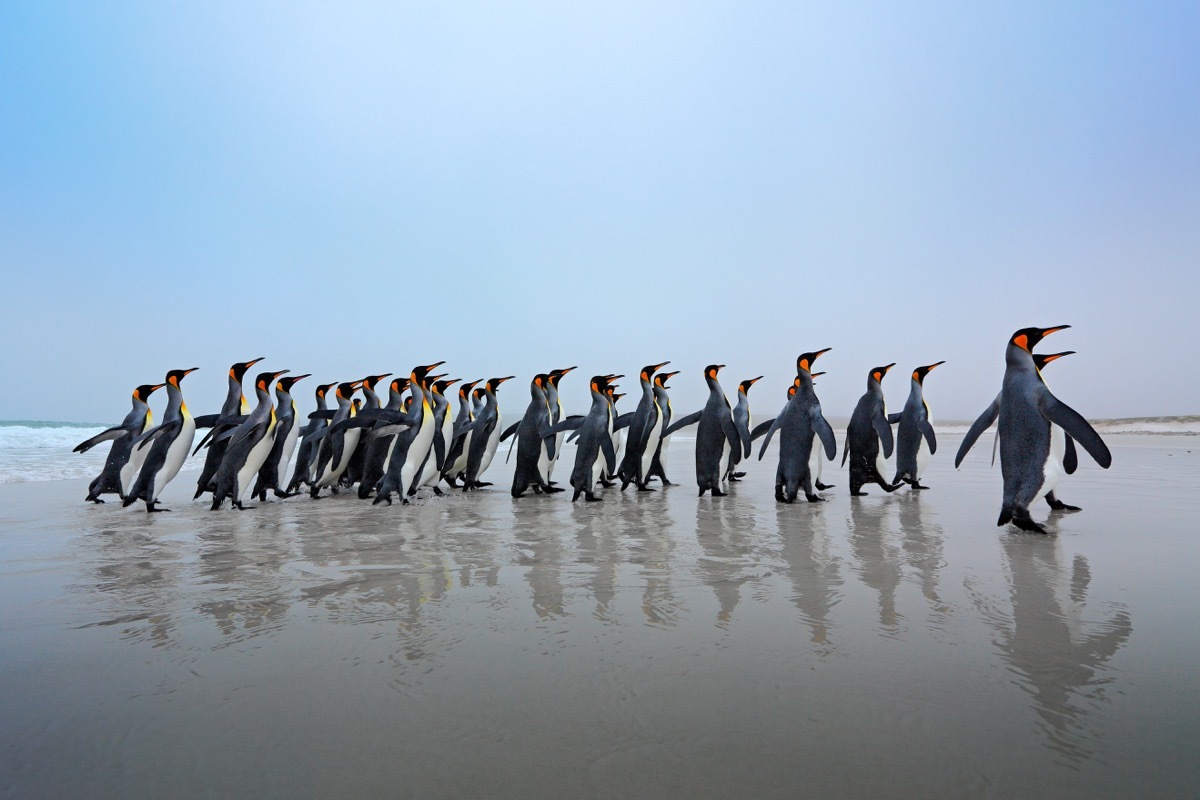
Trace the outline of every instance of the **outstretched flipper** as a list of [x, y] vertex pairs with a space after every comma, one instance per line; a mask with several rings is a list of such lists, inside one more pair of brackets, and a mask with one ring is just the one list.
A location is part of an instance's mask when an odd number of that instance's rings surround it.
[[662, 436], [668, 436], [682, 428], [698, 423], [703, 412], [698, 411], [680, 418], [676, 420], [663, 432]]
[[999, 394], [996, 398], [971, 426], [959, 447], [955, 460], [955, 468], [959, 467], [963, 459], [982, 433], [994, 424], [998, 416], [1000, 408], [1000, 399]]
[[166, 433], [172, 433], [179, 430], [182, 426], [182, 420], [178, 419], [164, 423], [141, 434], [138, 438], [134, 440], [134, 446], [141, 449], [149, 445], [155, 438]]
[[499, 441], [503, 442], [509, 439], [518, 429], [521, 423], [520, 420], [510, 426], [502, 432]]
[[83, 453], [95, 446], [106, 441], [110, 441], [122, 438], [130, 434], [124, 427], [114, 427], [108, 429], [97, 435], [81, 443], [74, 448], [73, 452]]
[[742, 447], [742, 443], [739, 430], [731, 418], [727, 418], [722, 421], [722, 430], [727, 440], [732, 451], [736, 451]]
[[628, 427], [631, 423], [636, 412], [628, 412], [620, 415], [614, 420], [613, 430], [619, 430]]
[[610, 475], [616, 472], [617, 466], [617, 462], [613, 443], [610, 436], [602, 435], [600, 439], [601, 450], [606, 463], [607, 472]]
[[893, 413], [887, 416], [887, 420], [889, 424], [898, 424], [901, 420], [902, 416], [902, 412], [898, 413]]
[[1102, 468], [1110, 468], [1112, 459], [1110, 451], [1094, 428], [1076, 411], [1060, 401], [1047, 391], [1041, 394], [1038, 404], [1043, 414], [1050, 422], [1063, 428], [1067, 435], [1080, 444]]
[[781, 414], [773, 420], [764, 437], [764, 440], [759, 452], [758, 459], [761, 461], [766, 451], [775, 432], [780, 427], [780, 422], [783, 418], [785, 414]]
[[773, 418], [759, 423], [750, 433], [750, 440], [752, 442], [764, 435], [769, 431], [775, 420]]

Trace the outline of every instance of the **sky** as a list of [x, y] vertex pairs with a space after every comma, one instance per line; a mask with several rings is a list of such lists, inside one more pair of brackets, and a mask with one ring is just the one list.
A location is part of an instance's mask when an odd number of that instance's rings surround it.
[[[1038, 3], [847, 2], [363, 3], [0, 3], [0, 372], [8, 381], [0, 418], [113, 422], [125, 415], [133, 386], [161, 381], [168, 368], [201, 367], [183, 386], [194, 414], [219, 409], [230, 363], [264, 355], [263, 368], [308, 372], [326, 383], [442, 360], [453, 377], [519, 376], [501, 391], [504, 408], [520, 413], [532, 374], [578, 364], [561, 388], [569, 412], [587, 409], [586, 376], [621, 372], [634, 398], [639, 367], [670, 359], [677, 414], [703, 405], [705, 364], [720, 363], [727, 393], [743, 378], [766, 375], [749, 396], [759, 415], [781, 407], [799, 352], [829, 347], [817, 388], [827, 417], [848, 417], [875, 365], [899, 364], [883, 384], [892, 408], [903, 406], [912, 367], [946, 360], [926, 381], [926, 400], [937, 419], [973, 419], [999, 391], [1006, 340], [1018, 327], [1072, 324], [1038, 349], [1078, 351], [1045, 372], [1057, 396], [1090, 418], [1200, 413], [1200, 314], [1200, 5], [1193, 2]], [[313, 379], [296, 387], [303, 408], [310, 406]]]

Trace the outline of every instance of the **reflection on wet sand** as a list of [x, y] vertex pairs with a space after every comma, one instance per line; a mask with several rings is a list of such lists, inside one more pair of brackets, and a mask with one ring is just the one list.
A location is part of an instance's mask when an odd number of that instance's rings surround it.
[[653, 626], [671, 627], [677, 623], [684, 612], [683, 600], [677, 595], [671, 579], [676, 546], [674, 539], [676, 531], [667, 502], [676, 489], [661, 489], [662, 494], [632, 493], [627, 502], [620, 498], [619, 525], [630, 549], [629, 562], [640, 566], [640, 576], [644, 582], [641, 607], [646, 623]]
[[950, 609], [940, 596], [939, 589], [940, 571], [944, 563], [944, 533], [942, 527], [936, 522], [937, 516], [932, 503], [922, 504], [923, 491], [907, 491], [895, 497], [895, 503], [898, 507], [898, 522], [901, 534], [904, 563], [913, 571], [923, 596], [928, 602], [933, 618], [934, 627], [939, 630], [944, 628]]
[[611, 605], [617, 593], [617, 534], [607, 515], [598, 509], [594, 510], [585, 505], [576, 504], [572, 513], [575, 524], [575, 541], [578, 554], [578, 560], [581, 565], [592, 565], [585, 586], [595, 603], [593, 615], [596, 619], [605, 622], [616, 622], [617, 616]]
[[1011, 615], [977, 595], [975, 601], [988, 625], [1001, 658], [1019, 676], [1021, 689], [1029, 693], [1048, 746], [1071, 764], [1089, 759], [1095, 747], [1087, 717], [1106, 700], [1104, 687], [1113, 679], [1105, 674], [1108, 661], [1128, 640], [1132, 632], [1131, 615], [1121, 605], [1109, 604], [1110, 612], [1101, 618], [1085, 616], [1090, 575], [1086, 557], [1077, 554], [1070, 565], [1063, 563], [1059, 538], [1012, 534], [1001, 541], [1010, 581]]
[[719, 605], [717, 619], [720, 625], [728, 625], [741, 598], [741, 586], [755, 578], [752, 539], [755, 528], [753, 509], [726, 502], [721, 498], [698, 503], [696, 507], [696, 534], [703, 554], [698, 563], [698, 570], [701, 580], [713, 590]]
[[849, 523], [851, 548], [854, 556], [854, 569], [864, 584], [874, 590], [878, 594], [879, 624], [884, 633], [894, 636], [903, 617], [896, 610], [896, 592], [902, 580], [899, 549], [892, 541], [894, 535], [886, 521], [895, 497], [852, 499]]
[[834, 650], [830, 635], [833, 625], [830, 620], [831, 611], [841, 601], [843, 580], [840, 574], [841, 560], [834, 552], [829, 537], [824, 504], [814, 504], [807, 507], [777, 505], [777, 525], [782, 544], [781, 555], [787, 566], [787, 573], [792, 585], [791, 601], [800, 610], [801, 616], [811, 633], [811, 643], [821, 646], [819, 651], [826, 655]]

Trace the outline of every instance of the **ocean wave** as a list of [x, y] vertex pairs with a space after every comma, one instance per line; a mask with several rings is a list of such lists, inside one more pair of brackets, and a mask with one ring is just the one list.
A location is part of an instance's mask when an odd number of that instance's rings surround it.
[[[0, 484], [90, 478], [96, 477], [102, 469], [110, 447], [109, 443], [105, 442], [85, 453], [73, 453], [74, 446], [110, 427], [99, 424], [53, 422], [46, 421], [0, 421]], [[195, 469], [190, 460], [184, 466], [184, 470]]]

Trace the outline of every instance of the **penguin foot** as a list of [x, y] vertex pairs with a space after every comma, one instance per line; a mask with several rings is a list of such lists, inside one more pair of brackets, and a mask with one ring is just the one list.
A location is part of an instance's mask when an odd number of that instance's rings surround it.
[[1053, 511], [1073, 512], [1082, 511], [1081, 507], [1070, 505], [1065, 503], [1049, 494], [1046, 498], [1048, 504]]
[[911, 490], [927, 490], [931, 488], [931, 487], [920, 484], [918, 480], [914, 480], [910, 482]]
[[598, 482], [605, 488], [610, 488], [616, 485], [616, 483], [612, 481], [609, 481], [602, 479]]
[[811, 503], [824, 502], [825, 498], [815, 494], [810, 495], [806, 494], [806, 500]]
[[727, 496], [728, 493], [715, 488], [711, 490], [713, 496], [718, 497], [722, 497]]
[[700, 487], [698, 496], [703, 497], [706, 491], [708, 491], [704, 488], [701, 488]]
[[554, 485], [550, 485], [542, 488], [548, 494], [558, 493], [566, 491], [565, 489]]
[[603, 498], [599, 497], [592, 493], [585, 493], [585, 502], [600, 502]]
[[666, 478], [661, 476], [661, 480], [664, 486], [672, 486], [677, 485]]
[[154, 503], [147, 503], [147, 513], [157, 513], [170, 512], [170, 509], [156, 507]]
[[444, 493], [439, 487], [435, 486], [431, 488], [436, 496], [440, 497], [444, 496]]
[[637, 485], [637, 491], [642, 492], [653, 492], [657, 490], [651, 488], [645, 483]]
[[730, 475], [734, 479], [740, 479], [745, 477], [747, 473], [745, 472], [735, 472]]
[[89, 497], [85, 499], [90, 501], [96, 504], [105, 504], [106, 501], [98, 497]]
[[372, 505], [378, 505], [384, 502], [390, 507], [392, 504], [390, 494], [385, 495], [380, 493], [373, 501]]
[[490, 487], [494, 483], [488, 482], [476, 481], [473, 487], [474, 488]]
[[443, 476], [447, 483], [449, 487], [455, 489], [459, 488], [459, 486], [453, 477]]
[[825, 484], [818, 480], [815, 484], [816, 488], [821, 491], [830, 489], [835, 488], [835, 485], [831, 485]]
[[870, 494], [860, 490], [858, 491], [852, 491], [851, 494], [852, 496], [859, 497], [867, 496]]

